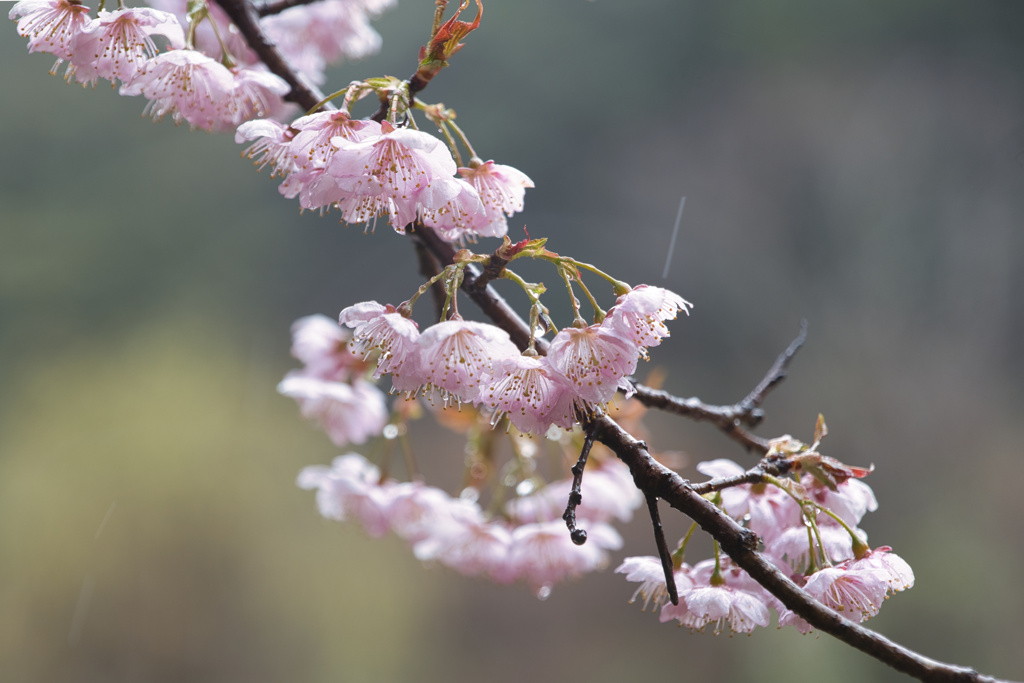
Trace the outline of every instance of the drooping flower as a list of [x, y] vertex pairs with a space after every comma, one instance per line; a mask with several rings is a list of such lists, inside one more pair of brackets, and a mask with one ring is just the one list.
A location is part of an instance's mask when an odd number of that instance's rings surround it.
[[608, 313], [609, 318], [624, 336], [640, 347], [642, 354], [647, 347], [658, 346], [662, 339], [669, 336], [669, 332], [663, 321], [675, 318], [678, 312], [688, 313], [692, 305], [673, 292], [662, 288], [645, 285], [640, 285], [625, 294], [618, 297], [616, 304]]
[[74, 41], [84, 30], [90, 21], [89, 8], [75, 1], [63, 0], [21, 0], [12, 7], [9, 13], [9, 20], [18, 19], [17, 31], [20, 36], [28, 38], [28, 52], [43, 52], [55, 55], [58, 59], [51, 71], [54, 74], [63, 61], [71, 59], [73, 55], [72, 48]]
[[491, 380], [481, 387], [480, 402], [495, 411], [494, 420], [505, 414], [519, 431], [544, 434], [553, 424], [569, 430], [575, 422], [572, 389], [566, 380], [551, 368], [544, 357], [517, 355], [495, 363]]
[[479, 396], [481, 383], [490, 377], [493, 365], [500, 360], [519, 355], [519, 350], [510, 340], [508, 333], [496, 326], [461, 320], [447, 320], [431, 326], [418, 338], [426, 382], [441, 391], [447, 400], [449, 396], [463, 402], [475, 402]]
[[510, 569], [516, 578], [524, 580], [536, 590], [548, 589], [555, 584], [605, 566], [607, 562], [607, 551], [621, 547], [622, 540], [618, 533], [609, 525], [597, 523], [589, 526], [587, 543], [576, 546], [571, 540], [563, 522], [557, 521], [517, 526], [512, 532], [512, 544], [508, 561]]
[[781, 528], [776, 531], [771, 541], [766, 543], [764, 553], [777, 566], [789, 572], [805, 573], [811, 565], [812, 551], [816, 559], [823, 553], [829, 562], [840, 562], [853, 558], [853, 545], [851, 536], [846, 530], [834, 523], [829, 523], [824, 515], [819, 515], [816, 534], [803, 524]]
[[483, 219], [474, 221], [473, 230], [484, 237], [503, 237], [507, 232], [507, 217], [523, 210], [525, 189], [534, 187], [532, 180], [522, 172], [510, 166], [497, 164], [492, 161], [488, 161], [458, 169], [460, 175], [472, 184], [478, 194], [483, 207]]
[[859, 524], [864, 514], [877, 509], [878, 503], [870, 486], [858, 479], [848, 479], [838, 484], [836, 490], [831, 489], [807, 474], [802, 477], [801, 481], [810, 498], [822, 507], [826, 508], [837, 514], [846, 523], [852, 526]]
[[[660, 558], [651, 556], [626, 557], [615, 572], [625, 574], [625, 580], [640, 584], [628, 602], [634, 603], [638, 597], [642, 599], [644, 612], [650, 606], [653, 612], [670, 602], [670, 598], [665, 579], [665, 574]], [[693, 581], [690, 575], [690, 567], [684, 564], [672, 572], [678, 595], [682, 601], [689, 591], [693, 589]]]
[[156, 56], [158, 51], [152, 36], [159, 35], [165, 37], [172, 49], [181, 49], [186, 45], [181, 25], [173, 14], [146, 7], [138, 8], [120, 8], [110, 12], [101, 10], [98, 15], [74, 41], [72, 61], [76, 68], [76, 79], [83, 83], [94, 83], [99, 78], [128, 82], [140, 73], [147, 60]]
[[581, 328], [567, 327], [559, 331], [552, 341], [548, 353], [550, 364], [568, 380], [577, 396], [592, 404], [603, 405], [612, 399], [621, 379], [635, 371], [639, 355], [639, 349], [636, 344], [626, 339], [609, 325], [599, 324]]
[[253, 119], [258, 119], [275, 115], [285, 107], [284, 98], [290, 91], [290, 86], [280, 77], [263, 69], [236, 67], [230, 70], [234, 77], [234, 87], [231, 95], [230, 106], [232, 114], [231, 123], [238, 124]]
[[351, 383], [329, 381], [305, 375], [300, 372], [291, 372], [278, 385], [277, 392], [296, 400], [304, 416], [316, 420], [336, 445], [343, 446], [349, 443], [361, 444], [371, 437], [380, 435], [388, 419], [388, 413], [384, 395], [376, 386], [358, 378]]
[[347, 381], [353, 371], [362, 372], [362, 366], [358, 355], [353, 352], [349, 346], [351, 334], [332, 320], [322, 315], [312, 315], [300, 319], [293, 323], [291, 330], [293, 341], [290, 354], [305, 364], [304, 375], [331, 381]]
[[382, 214], [387, 214], [394, 229], [401, 233], [421, 212], [428, 214], [447, 205], [459, 193], [453, 178], [456, 167], [449, 150], [439, 139], [425, 133], [407, 128], [395, 128], [386, 121], [381, 124], [381, 134], [356, 142], [338, 137], [334, 141], [338, 151], [327, 166], [327, 172], [334, 178], [338, 188], [347, 193], [348, 197], [336, 203], [347, 223], [369, 223]]
[[808, 577], [804, 590], [821, 603], [857, 621], [863, 621], [877, 614], [886, 596], [889, 578], [885, 573], [870, 565], [859, 565], [855, 563], [846, 562], [822, 569]]
[[391, 374], [393, 387], [396, 391], [409, 393], [418, 391], [426, 382], [418, 340], [420, 335], [416, 323], [396, 312], [395, 307], [381, 305], [376, 302], [364, 302], [344, 309], [340, 315], [340, 322], [354, 328], [354, 350], [364, 355], [376, 350], [380, 352], [375, 373], [378, 378], [385, 373]]
[[300, 488], [317, 490], [317, 503], [321, 514], [325, 517], [342, 521], [352, 517], [360, 522], [369, 535], [376, 538], [384, 536], [390, 529], [388, 513], [394, 495], [393, 484], [381, 483], [379, 470], [360, 455], [352, 453], [335, 458], [331, 467], [311, 466], [304, 468], [298, 476], [297, 483]]
[[66, 0], [20, 0], [9, 11], [9, 20], [18, 19], [17, 31], [20, 36], [29, 38], [28, 45], [29, 52], [42, 52], [49, 53], [66, 60], [72, 57], [72, 42], [83, 31], [90, 21], [90, 8], [79, 3]]
[[146, 62], [139, 74], [128, 83], [122, 86], [120, 91], [122, 95], [142, 95], [150, 100], [144, 113], [158, 121], [170, 114], [176, 123], [186, 121], [194, 128], [210, 130], [232, 122], [234, 118], [233, 106], [234, 78], [231, 72], [219, 62], [194, 50], [183, 49], [164, 52]]
[[908, 563], [897, 555], [891, 552], [891, 548], [887, 546], [882, 546], [869, 551], [862, 557], [851, 563], [853, 568], [868, 568], [877, 570], [887, 583], [888, 591], [897, 592], [913, 587], [915, 581], [915, 577], [912, 569]]
[[517, 578], [510, 567], [509, 556], [513, 541], [511, 532], [502, 524], [486, 520], [477, 504], [460, 500], [461, 505], [451, 507], [439, 518], [432, 519], [428, 533], [412, 547], [415, 556], [422, 561], [438, 561], [460, 573], [469, 576], [484, 575], [500, 583], [509, 583]]
[[271, 177], [287, 176], [293, 168], [290, 144], [295, 135], [295, 130], [275, 120], [263, 118], [243, 122], [236, 130], [235, 139], [236, 145], [255, 140], [242, 154], [252, 160], [260, 171], [269, 164], [272, 169]]

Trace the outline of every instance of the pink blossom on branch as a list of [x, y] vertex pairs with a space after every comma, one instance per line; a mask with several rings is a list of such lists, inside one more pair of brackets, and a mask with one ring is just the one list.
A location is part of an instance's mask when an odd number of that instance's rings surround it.
[[641, 352], [646, 358], [645, 348], [659, 345], [662, 339], [669, 336], [669, 332], [663, 321], [675, 318], [678, 312], [688, 313], [692, 305], [677, 294], [662, 288], [646, 285], [639, 285], [630, 291], [618, 297], [616, 304], [608, 313], [611, 323], [628, 339], [641, 348]]
[[89, 8], [76, 2], [65, 0], [21, 0], [12, 7], [8, 15], [10, 20], [18, 19], [17, 31], [20, 36], [29, 38], [28, 45], [29, 52], [43, 52], [55, 55], [58, 59], [50, 73], [55, 73], [62, 62], [72, 58], [72, 46], [77, 36], [81, 34], [90, 21]]
[[507, 415], [511, 423], [522, 432], [543, 434], [553, 425], [566, 429], [572, 428], [576, 421], [572, 388], [566, 379], [550, 366], [546, 357], [518, 355], [495, 363], [492, 379], [481, 388], [480, 402], [494, 411], [494, 423], [503, 415]]
[[96, 20], [92, 21], [74, 40], [72, 62], [76, 68], [76, 77], [79, 82], [94, 84], [98, 78], [128, 82], [141, 72], [146, 61], [156, 56], [158, 52], [152, 36], [159, 35], [165, 38], [172, 49], [181, 49], [185, 47], [184, 33], [178, 20], [173, 14], [150, 8], [120, 8], [112, 12], [100, 11]]
[[158, 121], [169, 114], [176, 123], [187, 122], [194, 128], [211, 130], [233, 120], [233, 106], [234, 76], [225, 66], [211, 58], [194, 50], [183, 49], [162, 53], [147, 62], [139, 73], [128, 83], [122, 86], [120, 91], [122, 95], [143, 95], [150, 101], [144, 112]]
[[609, 325], [601, 324], [582, 328], [568, 327], [561, 329], [551, 342], [548, 355], [551, 365], [569, 381], [577, 397], [597, 406], [602, 406], [612, 399], [617, 389], [619, 381], [635, 371], [640, 352], [638, 346]]
[[481, 383], [490, 378], [494, 364], [503, 359], [519, 355], [519, 350], [511, 341], [508, 333], [496, 326], [461, 320], [449, 320], [435, 324], [422, 333], [418, 341], [424, 366], [424, 378], [427, 384], [441, 391], [447, 401], [450, 396], [459, 401], [474, 402], [479, 398]]
[[384, 121], [380, 134], [355, 142], [341, 138], [333, 139], [338, 150], [327, 167], [327, 173], [333, 177], [338, 188], [348, 196], [339, 197], [335, 203], [347, 223], [372, 223], [379, 215], [388, 214], [391, 226], [400, 233], [421, 214], [428, 216], [446, 206], [457, 196], [459, 191], [453, 177], [457, 167], [448, 149], [440, 140], [425, 133], [407, 128], [396, 128]]

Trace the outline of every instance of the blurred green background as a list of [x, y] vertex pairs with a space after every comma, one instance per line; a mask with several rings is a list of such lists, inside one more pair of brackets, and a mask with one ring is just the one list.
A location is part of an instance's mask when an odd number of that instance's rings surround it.
[[[399, 540], [370, 541], [357, 529], [318, 518], [312, 495], [292, 484], [301, 466], [328, 462], [338, 452], [273, 387], [287, 369], [290, 321], [316, 311], [332, 315], [357, 300], [402, 301], [420, 284], [412, 249], [386, 228], [372, 235], [299, 210], [241, 158], [232, 139], [140, 119], [143, 102], [100, 87], [84, 91], [47, 75], [50, 56], [28, 54], [10, 22], [0, 34], [0, 496], [0, 680], [18, 682], [628, 680], [711, 677], [725, 681], [895, 681], [903, 678], [831, 639], [770, 628], [743, 639], [688, 634], [626, 603], [633, 588], [609, 571], [558, 588], [542, 603], [521, 587], [498, 587], [419, 565]], [[480, 30], [424, 95], [453, 107], [481, 155], [521, 168], [537, 182], [511, 235], [549, 236], [552, 249], [604, 266], [623, 280], [670, 286], [697, 305], [654, 356], [673, 392], [728, 403], [747, 393], [806, 317], [811, 334], [787, 381], [769, 400], [762, 434], [810, 437], [818, 411], [829, 419], [828, 454], [877, 469], [871, 480], [882, 507], [863, 521], [875, 544], [890, 544], [914, 566], [918, 585], [890, 601], [871, 625], [921, 652], [1006, 677], [1024, 677], [1024, 495], [1024, 357], [1024, 4], [1018, 2], [743, 0], [724, 2], [490, 0]], [[410, 73], [429, 24], [434, 2], [405, 0], [376, 23], [386, 46], [381, 56], [334, 71], [331, 86], [366, 76]], [[654, 416], [652, 446], [700, 459], [750, 457], [709, 428]], [[458, 467], [460, 446], [453, 437], [419, 425], [419, 459]], [[650, 528], [640, 518], [626, 529], [626, 554], [651, 554]], [[660, 278], [678, 203], [686, 195], [686, 208], [669, 276]], [[669, 535], [683, 533], [685, 521], [672, 516]]]

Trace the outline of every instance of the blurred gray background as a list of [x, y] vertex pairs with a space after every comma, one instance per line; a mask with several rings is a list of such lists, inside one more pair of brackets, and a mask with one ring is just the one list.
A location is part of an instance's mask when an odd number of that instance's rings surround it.
[[[273, 386], [294, 363], [288, 355], [290, 321], [370, 297], [397, 303], [420, 285], [412, 249], [385, 227], [373, 234], [298, 210], [244, 160], [229, 135], [209, 135], [139, 118], [144, 103], [101, 87], [87, 91], [47, 75], [51, 57], [28, 54], [11, 21], [0, 32], [0, 223], [0, 681], [491, 681], [552, 680], [895, 681], [903, 678], [829, 638], [770, 628], [743, 639], [687, 633], [626, 602], [633, 589], [609, 570], [560, 587], [543, 603], [521, 587], [498, 587], [419, 565], [399, 540], [368, 541], [358, 529], [319, 519], [311, 495], [292, 484], [301, 466], [328, 462], [337, 452]], [[697, 305], [650, 362], [668, 371], [667, 389], [728, 403], [747, 393], [806, 317], [811, 334], [786, 383], [769, 398], [762, 434], [810, 438], [817, 413], [824, 412], [831, 430], [824, 451], [847, 462], [878, 467], [870, 479], [882, 506], [862, 523], [875, 544], [890, 544], [916, 569], [917, 587], [892, 599], [870, 625], [923, 653], [1007, 677], [1024, 677], [1024, 460], [1022, 335], [1024, 331], [1024, 6], [1021, 2], [741, 0], [726, 2], [489, 0], [482, 27], [423, 96], [454, 108], [481, 155], [523, 169], [536, 183], [511, 235], [548, 236], [551, 248], [603, 266], [624, 280], [670, 286]], [[429, 26], [433, 2], [405, 0], [376, 23], [386, 46], [381, 56], [334, 70], [330, 86], [378, 74], [409, 75]], [[652, 416], [652, 447], [686, 452], [690, 460], [750, 457], [709, 428]], [[458, 466], [459, 441], [421, 425], [419, 458]], [[653, 553], [648, 524], [640, 518], [627, 528], [624, 555]], [[686, 195], [686, 209], [668, 279], [660, 278], [678, 203]], [[670, 536], [684, 532], [686, 520], [670, 516]]]

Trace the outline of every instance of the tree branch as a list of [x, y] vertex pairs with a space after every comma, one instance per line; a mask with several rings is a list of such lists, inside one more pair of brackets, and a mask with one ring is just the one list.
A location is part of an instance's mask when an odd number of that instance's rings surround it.
[[307, 111], [312, 110], [324, 99], [324, 95], [300, 73], [293, 69], [259, 25], [259, 17], [255, 8], [248, 0], [213, 0], [222, 8], [242, 34], [248, 44], [270, 71], [285, 80], [292, 89], [284, 99], [298, 104]]
[[607, 416], [595, 420], [598, 440], [610, 448], [629, 466], [636, 484], [645, 494], [658, 496], [696, 522], [717, 541], [732, 560], [785, 606], [816, 628], [900, 671], [928, 683], [951, 682], [996, 683], [1000, 680], [980, 674], [972, 669], [943, 663], [921, 655], [841, 616], [812, 598], [757, 552], [757, 536], [752, 532], [743, 528], [696, 492], [690, 484], [652, 458], [644, 446]]
[[[653, 459], [644, 445], [626, 432], [611, 418], [604, 416], [594, 420], [591, 427], [595, 438], [613, 450], [629, 467], [635, 483], [650, 503], [654, 502], [653, 520], [656, 525], [656, 498], [660, 498], [695, 521], [716, 540], [733, 561], [786, 606], [813, 626], [897, 669], [923, 681], [944, 682], [998, 683], [998, 679], [982, 675], [968, 668], [945, 664], [923, 656], [844, 618], [816, 601], [757, 553], [757, 536], [742, 527], [697, 492], [700, 487], [735, 485], [724, 479], [694, 486]], [[324, 98], [301, 74], [294, 71], [259, 27], [257, 10], [246, 0], [215, 0], [225, 10], [252, 48], [271, 71], [284, 79], [292, 88], [289, 99], [311, 110]], [[493, 322], [507, 331], [517, 345], [524, 349], [529, 340], [529, 329], [525, 322], [490, 286], [477, 267], [466, 267], [463, 287]], [[802, 342], [803, 332], [779, 358], [761, 383], [741, 402], [727, 433], [753, 448], [763, 444], [757, 437], [737, 438], [743, 424], [753, 426], [760, 417], [757, 411], [766, 394], [784, 377], [786, 368]], [[454, 249], [427, 227], [412, 234], [443, 264], [451, 263]], [[673, 412], [692, 417], [704, 413], [719, 415], [713, 407], [685, 400], [682, 408], [672, 407]], [[667, 406], [675, 406], [680, 400], [665, 394], [657, 399]], [[652, 397], [658, 393], [644, 387], [643, 396]], [[752, 476], [757, 467], [742, 477]]]
[[268, 2], [260, 5], [255, 9], [260, 18], [269, 16], [280, 13], [293, 7], [302, 6], [322, 1], [320, 0], [277, 0], [273, 2]]

